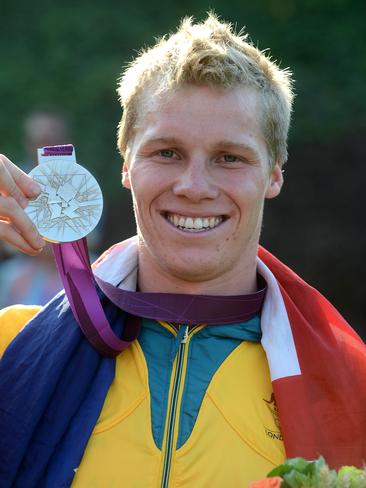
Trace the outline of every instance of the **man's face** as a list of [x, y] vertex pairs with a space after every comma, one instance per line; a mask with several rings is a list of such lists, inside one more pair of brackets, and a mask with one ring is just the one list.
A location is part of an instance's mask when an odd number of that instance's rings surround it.
[[211, 281], [221, 277], [225, 282], [236, 274], [246, 272], [255, 260], [261, 225], [264, 199], [274, 197], [279, 193], [282, 183], [281, 167], [277, 164], [271, 170], [266, 145], [260, 129], [261, 109], [258, 95], [253, 89], [241, 88], [227, 90], [210, 87], [186, 86], [170, 93], [162, 99], [153, 99], [148, 110], [140, 116], [133, 140], [128, 147], [123, 175], [123, 184], [132, 191], [140, 245], [140, 265], [176, 279], [193, 282]]

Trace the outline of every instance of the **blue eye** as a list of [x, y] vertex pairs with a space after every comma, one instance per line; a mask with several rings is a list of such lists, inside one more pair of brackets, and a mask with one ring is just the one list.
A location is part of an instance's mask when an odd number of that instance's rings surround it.
[[224, 156], [224, 161], [227, 162], [231, 163], [233, 162], [237, 162], [238, 160], [239, 159], [235, 156], [231, 154], [227, 154], [225, 155]]
[[159, 151], [160, 155], [165, 158], [170, 158], [174, 157], [174, 151], [166, 149], [167, 150], [163, 150]]

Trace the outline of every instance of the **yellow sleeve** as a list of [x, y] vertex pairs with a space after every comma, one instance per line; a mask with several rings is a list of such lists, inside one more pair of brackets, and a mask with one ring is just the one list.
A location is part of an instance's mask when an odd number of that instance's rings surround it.
[[14, 305], [0, 310], [0, 358], [7, 347], [17, 334], [24, 326], [42, 307], [40, 306]]

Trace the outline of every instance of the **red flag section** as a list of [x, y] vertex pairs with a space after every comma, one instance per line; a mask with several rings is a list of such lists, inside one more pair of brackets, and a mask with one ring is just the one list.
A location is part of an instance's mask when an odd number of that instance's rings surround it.
[[287, 457], [303, 457], [307, 459], [316, 459], [321, 454], [332, 468], [338, 468], [343, 465], [354, 465], [361, 468], [366, 462], [366, 347], [362, 340], [337, 311], [323, 296], [267, 251], [260, 246], [258, 256], [268, 267], [278, 281], [289, 319], [301, 371], [302, 374], [275, 379], [273, 385], [276, 400], [279, 410], [282, 432], [284, 439]]

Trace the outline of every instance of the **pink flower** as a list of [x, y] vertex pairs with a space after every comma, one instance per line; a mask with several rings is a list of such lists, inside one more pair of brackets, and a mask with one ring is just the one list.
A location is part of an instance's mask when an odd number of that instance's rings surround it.
[[283, 480], [281, 477], [276, 476], [274, 477], [268, 478], [258, 481], [251, 482], [248, 486], [248, 488], [280, 488]]

